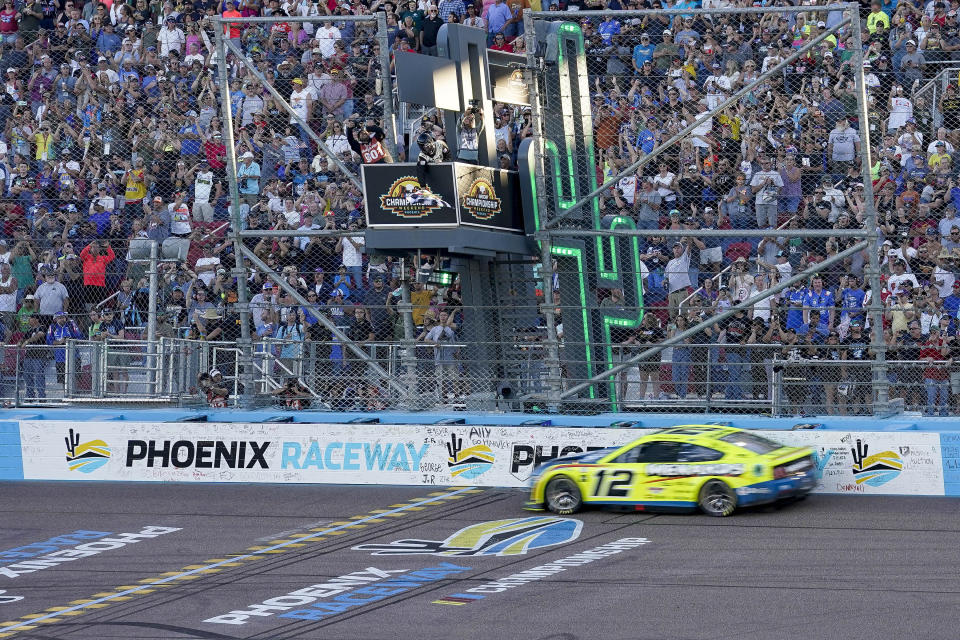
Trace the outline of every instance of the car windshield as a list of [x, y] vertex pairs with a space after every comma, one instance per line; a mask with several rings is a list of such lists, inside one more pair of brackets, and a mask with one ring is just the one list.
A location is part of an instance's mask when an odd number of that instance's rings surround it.
[[595, 463], [601, 458], [617, 449], [615, 448], [606, 448], [604, 449], [596, 450], [581, 454], [579, 461], [585, 463]]
[[718, 439], [732, 445], [740, 447], [761, 455], [766, 454], [781, 448], [785, 446], [765, 438], [751, 433], [743, 432], [734, 432]]

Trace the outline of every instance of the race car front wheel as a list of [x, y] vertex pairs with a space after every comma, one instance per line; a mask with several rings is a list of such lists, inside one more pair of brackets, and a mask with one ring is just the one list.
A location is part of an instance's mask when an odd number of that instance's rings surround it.
[[545, 491], [546, 503], [549, 510], [560, 515], [565, 515], [573, 513], [580, 509], [582, 505], [582, 497], [579, 488], [571, 479], [561, 476], [551, 480], [548, 484]]
[[736, 494], [733, 491], [727, 484], [719, 480], [710, 480], [701, 489], [699, 497], [699, 504], [704, 513], [711, 516], [718, 517], [730, 516], [736, 508], [737, 502]]

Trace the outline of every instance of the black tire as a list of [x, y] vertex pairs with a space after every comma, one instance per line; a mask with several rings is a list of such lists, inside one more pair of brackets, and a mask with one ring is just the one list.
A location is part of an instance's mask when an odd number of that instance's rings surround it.
[[549, 481], [545, 490], [545, 500], [547, 508], [558, 515], [567, 515], [578, 511], [582, 506], [583, 502], [581, 492], [573, 480], [565, 476], [559, 476]]
[[701, 489], [698, 502], [701, 509], [705, 514], [716, 517], [725, 517], [730, 515], [735, 511], [737, 504], [737, 497], [734, 491], [725, 483], [719, 480], [709, 480]]

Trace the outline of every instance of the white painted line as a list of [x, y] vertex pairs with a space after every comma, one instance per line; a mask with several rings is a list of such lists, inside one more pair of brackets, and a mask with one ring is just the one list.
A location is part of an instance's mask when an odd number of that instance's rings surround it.
[[421, 505], [442, 501], [448, 497], [472, 491], [473, 487], [466, 487], [434, 497], [428, 498], [381, 513], [376, 514], [300, 538], [267, 547], [251, 553], [234, 557], [186, 571], [133, 588], [107, 596], [24, 621], [10, 627], [0, 627], [0, 635], [15, 631], [22, 627], [35, 625], [40, 622], [87, 608], [97, 608], [96, 605], [123, 598], [132, 594], [203, 572], [210, 569], [238, 562], [317, 537], [336, 531], [347, 529], [365, 521], [376, 520], [384, 515], [399, 513]]

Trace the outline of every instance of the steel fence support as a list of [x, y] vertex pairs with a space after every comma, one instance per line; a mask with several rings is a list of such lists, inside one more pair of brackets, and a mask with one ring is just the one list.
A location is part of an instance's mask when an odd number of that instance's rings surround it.
[[[544, 363], [548, 373], [546, 396], [548, 410], [553, 411], [559, 408], [560, 395], [562, 391], [562, 379], [560, 363], [559, 341], [556, 324], [556, 309], [553, 298], [553, 284], [554, 276], [551, 238], [547, 234], [538, 234], [540, 249], [540, 258], [544, 300], [540, 310], [544, 317], [546, 328], [545, 359]], [[528, 11], [524, 15], [524, 34], [526, 46], [526, 66], [525, 77], [528, 91], [533, 129], [532, 141], [536, 165], [535, 174], [538, 208], [546, 213], [548, 201], [544, 176], [543, 115], [541, 111], [539, 85], [535, 72], [536, 32], [533, 15]]]
[[148, 314], [147, 329], [147, 355], [146, 359], [147, 367], [147, 387], [153, 394], [158, 394], [158, 382], [159, 378], [157, 368], [157, 314], [158, 292], [159, 243], [152, 240], [150, 248], [150, 258], [148, 278], [149, 282]]
[[886, 346], [883, 327], [883, 309], [880, 293], [884, 287], [880, 277], [880, 264], [879, 259], [880, 235], [871, 176], [872, 164], [868, 106], [863, 64], [862, 35], [860, 29], [852, 29], [855, 48], [853, 71], [856, 88], [859, 127], [861, 140], [861, 171], [863, 178], [868, 267], [867, 277], [871, 291], [871, 297], [868, 313], [871, 325], [873, 401], [872, 414], [886, 413], [889, 405], [889, 384], [887, 376], [886, 355]]
[[414, 406], [417, 396], [417, 387], [418, 381], [416, 373], [417, 363], [415, 337], [415, 325], [413, 317], [408, 274], [404, 263], [402, 270], [401, 281], [401, 302], [399, 306], [399, 311], [402, 315], [403, 329], [404, 334], [403, 345], [400, 355], [401, 363], [404, 368], [404, 386], [406, 390], [408, 407]]
[[379, 10], [376, 14], [377, 38], [380, 45], [381, 89], [383, 100], [383, 113], [384, 129], [386, 136], [386, 147], [394, 162], [398, 162], [397, 147], [398, 142], [394, 109], [393, 80], [390, 65], [390, 45], [386, 21], [386, 13]]
[[247, 286], [247, 273], [244, 265], [243, 242], [239, 234], [244, 223], [240, 210], [239, 190], [237, 180], [237, 164], [232, 107], [229, 89], [229, 81], [226, 57], [226, 42], [221, 24], [216, 20], [215, 38], [219, 77], [220, 98], [224, 116], [224, 143], [226, 147], [227, 174], [231, 207], [231, 231], [235, 261], [233, 275], [237, 281], [237, 302], [236, 307], [239, 313], [241, 327], [241, 337], [238, 343], [240, 350], [238, 359], [244, 391], [242, 395], [241, 406], [248, 408], [252, 405], [252, 380], [251, 376], [252, 356], [252, 340], [250, 330], [249, 292]]

